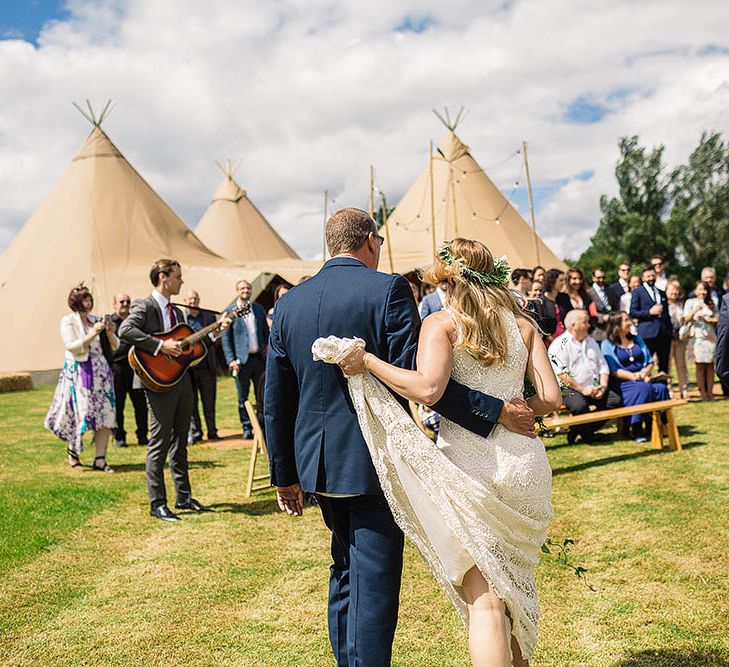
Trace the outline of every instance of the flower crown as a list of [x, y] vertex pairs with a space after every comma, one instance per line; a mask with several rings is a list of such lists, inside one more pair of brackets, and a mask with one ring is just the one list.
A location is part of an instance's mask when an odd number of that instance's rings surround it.
[[455, 264], [459, 265], [461, 269], [461, 275], [467, 279], [482, 286], [489, 285], [496, 285], [504, 287], [507, 285], [510, 273], [510, 268], [505, 256], [498, 258], [494, 258], [494, 267], [492, 271], [487, 273], [479, 272], [466, 265], [464, 259], [454, 257], [450, 250], [450, 241], [445, 241], [439, 250], [438, 255], [439, 259], [447, 265], [451, 266]]

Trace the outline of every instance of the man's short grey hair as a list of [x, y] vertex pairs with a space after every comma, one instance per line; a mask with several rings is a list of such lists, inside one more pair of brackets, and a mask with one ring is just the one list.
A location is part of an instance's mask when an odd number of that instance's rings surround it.
[[327, 221], [325, 234], [327, 247], [331, 256], [357, 251], [364, 245], [370, 233], [377, 234], [377, 226], [374, 220], [366, 211], [355, 208], [345, 208], [337, 211]]
[[579, 309], [574, 309], [567, 312], [564, 318], [564, 322], [565, 328], [569, 329], [572, 325], [576, 323], [577, 319], [582, 315], [589, 319], [588, 313], [586, 311]]
[[716, 273], [716, 271], [715, 267], [710, 266], [706, 266], [701, 269], [701, 273], [708, 272]]
[[251, 282], [244, 278], [240, 278], [236, 280], [235, 285], [235, 289], [237, 290], [238, 289], [240, 284], [242, 283], [246, 283], [249, 287], [252, 287]]

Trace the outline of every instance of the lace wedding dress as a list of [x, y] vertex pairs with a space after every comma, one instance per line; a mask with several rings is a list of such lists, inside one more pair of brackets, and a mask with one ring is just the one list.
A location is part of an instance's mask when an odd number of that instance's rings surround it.
[[[512, 632], [518, 641], [524, 658], [530, 661], [537, 641], [538, 604], [534, 568], [552, 516], [551, 495], [551, 471], [542, 441], [521, 436], [497, 425], [488, 438], [482, 438], [443, 418], [437, 445], [425, 436], [384, 385], [367, 372], [349, 378], [349, 391], [383, 491], [398, 525], [421, 552], [433, 574], [467, 625], [469, 613], [461, 591], [463, 576], [475, 564], [506, 605], [512, 622]], [[528, 352], [513, 314], [503, 311], [508, 334], [508, 361], [503, 365], [485, 366], [463, 350], [454, 349], [453, 379], [469, 387], [507, 401], [522, 394]], [[314, 359], [336, 364], [362, 341], [331, 337], [317, 339], [312, 348]]]

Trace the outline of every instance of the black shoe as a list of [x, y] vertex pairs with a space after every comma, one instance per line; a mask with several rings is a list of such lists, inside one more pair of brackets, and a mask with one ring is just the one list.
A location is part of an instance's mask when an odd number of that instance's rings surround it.
[[192, 498], [186, 503], [176, 503], [175, 506], [176, 509], [189, 510], [196, 512], [214, 512], [214, 510], [203, 505], [200, 502], [193, 498]]
[[114, 444], [117, 447], [123, 448], [128, 446], [126, 441], [122, 439], [123, 440], [116, 440]]
[[177, 515], [171, 512], [167, 505], [162, 505], [155, 508], [152, 508], [150, 512], [150, 516], [165, 521], [180, 521], [180, 517]]
[[253, 439], [253, 432], [251, 427], [245, 428], [244, 426], [243, 432], [243, 436], [241, 437], [245, 440], [249, 440]]
[[578, 436], [578, 432], [574, 429], [570, 428], [567, 435], [567, 440], [569, 445], [573, 445], [576, 441]]
[[141, 437], [143, 438], [138, 438], [138, 445], [143, 446], [147, 446], [149, 443], [149, 441], [147, 437]]
[[208, 441], [216, 441], [221, 440], [221, 438], [218, 434], [217, 431], [216, 433], [210, 434], [208, 434]]

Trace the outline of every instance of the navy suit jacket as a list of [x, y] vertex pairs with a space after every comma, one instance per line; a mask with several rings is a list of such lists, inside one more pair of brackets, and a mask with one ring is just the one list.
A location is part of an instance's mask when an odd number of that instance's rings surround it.
[[605, 291], [610, 305], [614, 313], [620, 311], [620, 301], [622, 296], [625, 292], [621, 283], [619, 281], [608, 286]]
[[[244, 318], [235, 318], [229, 328], [222, 333], [222, 344], [226, 362], [230, 364], [237, 359], [243, 364], [247, 363], [249, 354], [249, 334]], [[264, 355], [268, 346], [269, 330], [265, 310], [260, 304], [251, 303], [252, 310], [254, 317], [258, 342], [259, 352]], [[224, 310], [228, 313], [232, 312], [236, 306], [236, 301]]]
[[443, 304], [440, 296], [437, 290], [424, 296], [421, 302], [419, 310], [421, 320], [428, 316], [428, 315], [443, 309]]
[[667, 298], [664, 291], [654, 287], [659, 299], [659, 303], [663, 305], [663, 310], [660, 316], [650, 314], [650, 310], [656, 303], [642, 284], [631, 293], [630, 317], [638, 320], [637, 330], [642, 339], [653, 339], [663, 335], [671, 336], [673, 331], [669, 315]]
[[[327, 262], [317, 275], [293, 288], [277, 302], [268, 351], [264, 410], [272, 483], [277, 486], [287, 486], [299, 482], [306, 492], [381, 494], [381, 489], [348, 392], [347, 382], [338, 366], [313, 361], [311, 347], [316, 338], [329, 335], [363, 338], [368, 350], [392, 364], [406, 368], [414, 368], [420, 321], [410, 286], [404, 278], [373, 271], [354, 258], [336, 257]], [[440, 414], [485, 437], [497, 422], [503, 404], [500, 400], [469, 389], [451, 380], [442, 399], [434, 407]]]
[[722, 382], [729, 382], [729, 292], [722, 297], [717, 328], [717, 336], [716, 359], [715, 372]]

